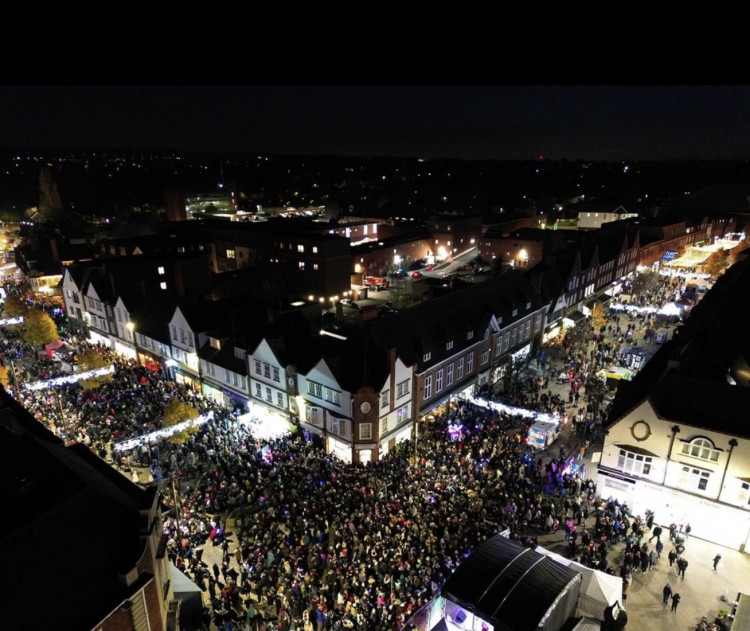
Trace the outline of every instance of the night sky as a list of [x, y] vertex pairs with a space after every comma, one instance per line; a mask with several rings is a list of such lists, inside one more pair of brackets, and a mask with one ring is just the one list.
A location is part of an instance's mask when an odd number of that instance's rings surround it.
[[750, 86], [226, 86], [1, 86], [0, 91], [0, 146], [71, 150], [106, 148], [195, 151], [406, 156], [475, 159], [530, 159], [535, 157], [602, 160], [743, 159], [750, 157]]

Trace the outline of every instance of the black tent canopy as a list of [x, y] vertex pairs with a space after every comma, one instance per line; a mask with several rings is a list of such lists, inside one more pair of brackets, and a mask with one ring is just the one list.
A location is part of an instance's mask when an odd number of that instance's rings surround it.
[[529, 548], [525, 548], [499, 535], [495, 535], [479, 547], [462, 563], [446, 582], [442, 591], [443, 597], [493, 625], [495, 631], [531, 631], [537, 629], [556, 631], [562, 627], [575, 610], [581, 584], [581, 574]]

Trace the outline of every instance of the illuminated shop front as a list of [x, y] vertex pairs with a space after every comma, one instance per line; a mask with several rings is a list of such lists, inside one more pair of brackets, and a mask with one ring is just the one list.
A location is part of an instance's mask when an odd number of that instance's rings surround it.
[[350, 443], [341, 440], [333, 436], [329, 435], [328, 438], [328, 452], [334, 455], [346, 463], [352, 463], [352, 447]]
[[118, 339], [113, 339], [114, 345], [114, 351], [120, 355], [133, 360], [137, 360], [137, 355], [135, 347], [131, 344], [124, 343]]

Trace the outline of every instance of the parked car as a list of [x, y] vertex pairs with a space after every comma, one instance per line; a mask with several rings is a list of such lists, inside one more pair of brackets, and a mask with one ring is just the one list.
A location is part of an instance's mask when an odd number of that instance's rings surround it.
[[350, 299], [343, 299], [338, 302], [343, 306], [351, 308], [358, 309], [359, 309], [359, 306], [354, 300]]
[[412, 279], [419, 279], [423, 278], [423, 274], [419, 271], [415, 270], [416, 271], [412, 271], [411, 276]]

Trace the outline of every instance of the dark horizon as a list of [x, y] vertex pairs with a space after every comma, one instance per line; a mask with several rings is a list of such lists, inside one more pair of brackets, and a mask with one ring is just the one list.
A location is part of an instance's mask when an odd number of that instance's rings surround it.
[[0, 86], [0, 147], [47, 151], [117, 151], [334, 156], [516, 161], [538, 159], [616, 161], [681, 161], [744, 160], [750, 158], [750, 124], [745, 115], [750, 106], [750, 86], [362, 86]]

